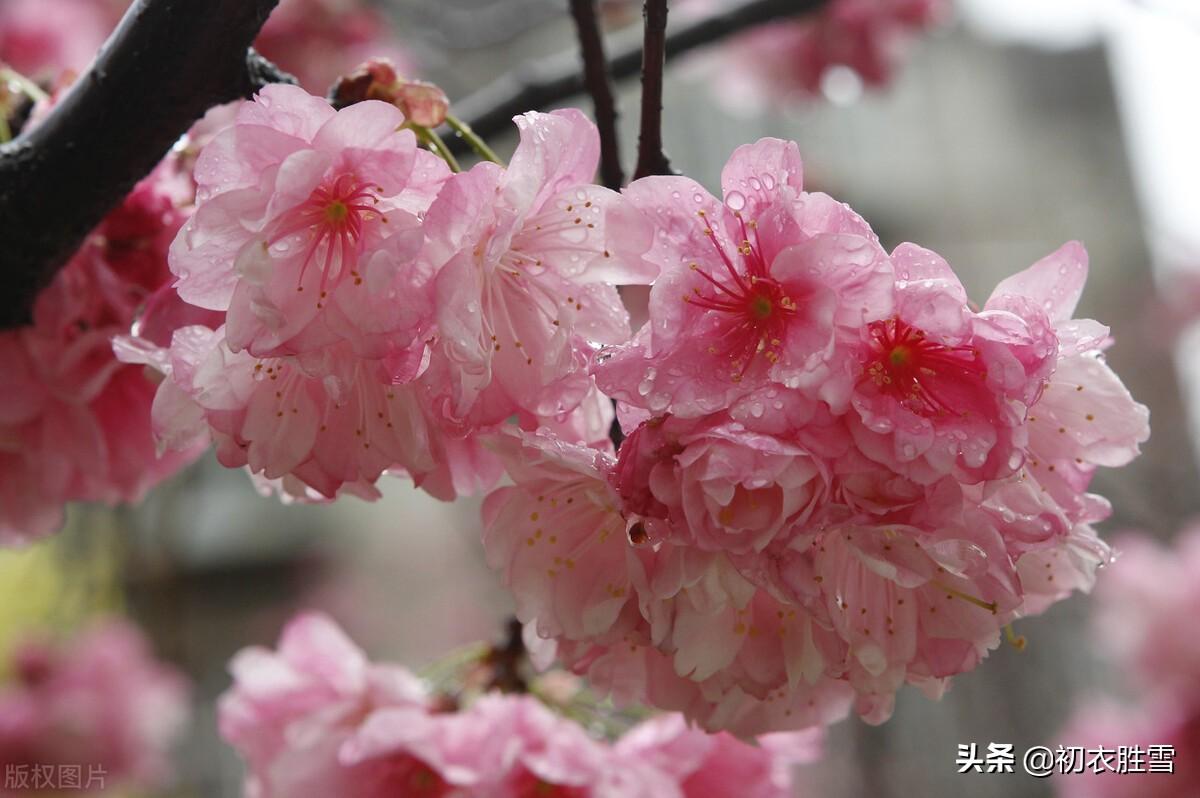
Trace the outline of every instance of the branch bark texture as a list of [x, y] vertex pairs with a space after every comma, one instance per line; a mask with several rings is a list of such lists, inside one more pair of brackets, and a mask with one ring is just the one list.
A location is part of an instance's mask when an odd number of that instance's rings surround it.
[[617, 127], [618, 113], [597, 13], [596, 0], [570, 0], [571, 12], [576, 24], [583, 62], [583, 77], [586, 88], [594, 103], [594, 114], [599, 132], [601, 151], [600, 171], [602, 183], [610, 189], [619, 190], [623, 183], [624, 176], [621, 164]]
[[28, 323], [34, 298], [80, 245], [86, 236], [143, 176], [147, 175], [191, 124], [212, 106], [247, 96], [268, 83], [292, 80], [249, 48], [277, 0], [136, 0], [89, 70], [81, 76], [42, 123], [0, 149], [0, 330]]
[[662, 136], [663, 86], [666, 55], [666, 36], [668, 13], [668, 0], [646, 0], [644, 7], [644, 40], [641, 77], [642, 85], [640, 129], [635, 179], [651, 175], [664, 175], [673, 173], [664, 150]]

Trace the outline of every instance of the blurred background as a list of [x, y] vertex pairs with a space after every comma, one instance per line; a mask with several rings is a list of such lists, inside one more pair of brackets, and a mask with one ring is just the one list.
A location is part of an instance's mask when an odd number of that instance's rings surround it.
[[[1072, 239], [1081, 239], [1091, 254], [1091, 275], [1079, 314], [1109, 323], [1117, 340], [1109, 359], [1137, 399], [1150, 406], [1154, 435], [1132, 466], [1098, 475], [1093, 487], [1115, 505], [1106, 532], [1135, 528], [1168, 540], [1200, 509], [1195, 448], [1200, 371], [1190, 319], [1200, 314], [1200, 106], [1194, 86], [1200, 71], [1200, 16], [1194, 3], [1114, 0], [960, 0], [946, 24], [913, 40], [890, 86], [867, 89], [848, 71], [826, 75], [821, 97], [783, 101], [748, 96], [726, 78], [731, 63], [704, 51], [669, 66], [664, 137], [675, 167], [713, 188], [731, 149], [766, 134], [799, 141], [809, 185], [847, 202], [868, 219], [888, 248], [911, 240], [942, 253], [959, 272], [975, 300], [984, 300], [995, 283]], [[385, 483], [383, 500], [370, 505], [351, 498], [330, 506], [286, 506], [257, 494], [243, 473], [223, 470], [210, 456], [130, 510], [73, 507], [66, 533], [22, 552], [0, 552], [0, 645], [27, 627], [70, 624], [100, 607], [125, 610], [147, 630], [158, 652], [194, 679], [195, 720], [179, 752], [179, 796], [240, 796], [241, 764], [215, 733], [215, 699], [229, 684], [225, 663], [243, 645], [273, 644], [283, 623], [300, 607], [330, 612], [372, 655], [419, 667], [461, 645], [498, 636], [511, 602], [481, 559], [477, 500], [443, 505], [396, 479]], [[1119, 688], [1111, 667], [1093, 648], [1088, 596], [1076, 596], [1016, 626], [1029, 642], [1024, 651], [1003, 645], [978, 671], [959, 677], [939, 704], [904, 689], [892, 720], [877, 729], [853, 718], [831, 729], [826, 760], [803, 773], [807, 796], [1039, 797], [1053, 794], [1053, 781], [1015, 775], [956, 774], [956, 744], [1053, 745], [1073, 707], [1092, 693]], [[575, 51], [574, 32], [563, 0], [391, 0], [376, 4], [393, 26], [410, 74], [439, 83], [454, 100], [529, 59]], [[627, 169], [632, 166], [637, 124], [637, 81], [621, 84], [621, 135]], [[638, 3], [607, 3], [605, 20], [616, 35], [638, 33]], [[515, 142], [506, 135], [491, 142], [504, 156]]]

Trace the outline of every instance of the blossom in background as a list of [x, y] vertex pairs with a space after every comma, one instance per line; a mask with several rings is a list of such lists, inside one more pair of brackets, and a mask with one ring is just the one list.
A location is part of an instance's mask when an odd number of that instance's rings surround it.
[[[411, 60], [402, 49], [387, 17], [365, 0], [281, 0], [262, 28], [253, 46], [295, 77], [308, 89], [321, 95], [340, 77], [368, 58], [389, 58], [408, 74], [414, 70]], [[64, 70], [78, 73], [86, 69], [129, 5], [129, 0], [6, 0], [0, 7], [0, 61], [25, 74], [36, 79], [55, 78]]]
[[394, 795], [499, 798], [542, 796], [661, 798], [707, 798], [723, 785], [736, 783], [751, 798], [782, 798], [795, 795], [791, 766], [819, 756], [820, 732], [770, 735], [753, 745], [726, 735], [711, 736], [688, 726], [677, 716], [657, 716], [635, 727], [612, 743], [593, 737], [585, 729], [528, 695], [485, 694], [460, 710], [439, 703], [412, 674], [397, 666], [372, 664], [328, 617], [310, 613], [295, 617], [284, 630], [277, 651], [253, 648], [238, 653], [231, 666], [235, 682], [220, 704], [220, 731], [248, 763], [246, 794], [259, 798], [339, 795], [345, 798], [371, 798]]
[[169, 283], [165, 250], [187, 214], [186, 198], [180, 194], [173, 164], [169, 159], [147, 178], [107, 217], [37, 299], [31, 325], [0, 333], [0, 363], [10, 382], [0, 406], [0, 542], [19, 543], [54, 532], [62, 525], [64, 506], [67, 501], [96, 501], [111, 504], [140, 501], [147, 491], [194, 459], [202, 449], [191, 443], [160, 457], [148, 425], [156, 386], [145, 378], [140, 367], [122, 364], [112, 355], [111, 338], [129, 331], [142, 305]]
[[0, 7], [0, 62], [31, 78], [54, 79], [63, 71], [80, 72], [87, 68], [119, 17], [122, 0], [115, 3], [104, 0], [6, 0]]
[[[1103, 747], [1110, 750], [1140, 748], [1140, 757], [1123, 756], [1126, 772], [1108, 772], [1119, 764], [1114, 757], [1111, 768], [1101, 764], [1099, 773], [1086, 766], [1083, 773], [1056, 777], [1057, 792], [1065, 798], [1181, 798], [1194, 795], [1200, 786], [1200, 692], [1197, 688], [1200, 675], [1200, 649], [1193, 635], [1180, 631], [1191, 627], [1200, 604], [1200, 529], [1193, 527], [1184, 530], [1170, 548], [1143, 536], [1128, 533], [1116, 541], [1118, 556], [1095, 592], [1098, 604], [1093, 631], [1099, 648], [1111, 655], [1125, 681], [1134, 687], [1134, 700], [1119, 704], [1110, 698], [1091, 699], [1073, 715], [1058, 736], [1063, 746], [1082, 746], [1085, 750]], [[1151, 747], [1173, 747], [1173, 757], [1151, 757]]]
[[758, 111], [780, 100], [799, 100], [821, 94], [825, 78], [836, 68], [850, 69], [865, 85], [874, 88], [886, 85], [892, 78], [916, 35], [938, 24], [948, 15], [949, 3], [944, 0], [834, 0], [821, 9], [795, 21], [782, 21], [763, 25], [733, 39], [715, 55], [718, 71], [714, 77], [717, 97], [734, 109]]
[[1145, 692], [1200, 706], [1200, 642], [1190, 635], [1177, 633], [1181, 623], [1194, 616], [1200, 604], [1200, 527], [1193, 526], [1183, 530], [1169, 548], [1142, 536], [1127, 534], [1115, 542], [1119, 555], [1097, 592], [1099, 604], [1096, 622], [1097, 638], [1127, 675]]
[[170, 750], [183, 731], [187, 718], [187, 683], [174, 669], [153, 659], [146, 641], [136, 628], [122, 621], [111, 620], [96, 624], [63, 645], [32, 639], [18, 646], [11, 661], [12, 682], [0, 686], [0, 768], [9, 772], [37, 766], [79, 766], [85, 784], [90, 770], [103, 774], [101, 786], [146, 789], [162, 786], [171, 777]]
[[402, 48], [386, 14], [366, 0], [281, 0], [264, 25], [254, 43], [255, 48], [286, 71], [296, 76], [303, 87], [319, 95], [325, 94], [339, 77], [369, 58], [389, 58], [404, 74], [413, 72], [412, 61]]
[[1085, 491], [1096, 467], [1125, 465], [1148, 435], [1147, 416], [1104, 362], [1108, 328], [1072, 316], [1087, 274], [1086, 252], [1074, 242], [1001, 283], [980, 310], [973, 307], [949, 265], [933, 252], [905, 243], [888, 255], [862, 218], [825, 195], [806, 193], [796, 145], [766, 138], [736, 150], [722, 174], [723, 202], [686, 178], [652, 177], [636, 181], [624, 192], [658, 231], [648, 258], [661, 272], [651, 291], [648, 322], [628, 343], [602, 349], [591, 369], [601, 390], [616, 398], [626, 437], [616, 456], [567, 444], [543, 430], [496, 444], [515, 484], [495, 491], [484, 503], [484, 543], [490, 565], [502, 574], [538, 647], [618, 698], [681, 711], [707, 728], [749, 734], [830, 722], [853, 708], [873, 723], [890, 716], [895, 691], [906, 682], [940, 696], [952, 676], [972, 669], [998, 644], [1005, 626], [1089, 585], [1110, 554], [1091, 526], [1109, 514], [1106, 501]]

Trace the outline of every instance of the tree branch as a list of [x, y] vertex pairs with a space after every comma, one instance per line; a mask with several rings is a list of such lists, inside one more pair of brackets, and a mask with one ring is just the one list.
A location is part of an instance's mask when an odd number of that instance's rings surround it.
[[604, 50], [603, 40], [597, 17], [596, 0], [570, 0], [571, 13], [575, 21], [584, 66], [583, 77], [585, 86], [593, 101], [595, 118], [599, 132], [601, 151], [600, 173], [603, 184], [610, 189], [619, 190], [624, 182], [624, 176], [621, 164], [617, 128], [618, 113]]
[[81, 76], [41, 124], [0, 148], [0, 325], [0, 330], [28, 323], [34, 298], [98, 223], [151, 170], [191, 124], [212, 106], [248, 96], [269, 82], [294, 82], [249, 47], [278, 0], [136, 0], [86, 73]]
[[663, 84], [666, 55], [666, 33], [668, 13], [668, 0], [644, 0], [644, 41], [641, 74], [642, 86], [640, 127], [637, 162], [634, 179], [652, 175], [672, 174], [672, 170], [663, 148], [662, 136]]
[[[542, 61], [539, 65], [522, 67], [454, 104], [455, 113], [480, 135], [486, 137], [508, 130], [514, 115], [560, 102], [584, 91], [584, 81], [573, 53]], [[688, 21], [666, 36], [665, 56], [668, 61], [687, 52], [721, 40], [731, 35], [762, 24], [791, 16], [799, 16], [822, 8], [831, 0], [737, 0], [737, 4], [707, 17]], [[607, 70], [617, 80], [638, 74], [642, 63], [642, 37], [623, 36], [610, 51]], [[464, 143], [450, 142], [451, 148], [463, 152]]]

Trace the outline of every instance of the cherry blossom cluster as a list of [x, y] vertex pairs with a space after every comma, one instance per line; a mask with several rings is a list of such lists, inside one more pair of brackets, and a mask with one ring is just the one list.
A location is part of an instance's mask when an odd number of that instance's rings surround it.
[[294, 86], [271, 86], [237, 111], [236, 121], [205, 147], [196, 164], [197, 208], [171, 247], [170, 262], [182, 300], [218, 314], [222, 324], [180, 326], [167, 349], [135, 340], [123, 342], [122, 358], [151, 364], [164, 375], [154, 406], [154, 430], [168, 445], [188, 447], [211, 436], [222, 464], [248, 470], [290, 497], [322, 501], [346, 492], [372, 498], [383, 472], [405, 472], [432, 494], [446, 499], [489, 486], [500, 476], [500, 462], [481, 444], [484, 435], [516, 417], [525, 428], [551, 427], [566, 439], [583, 444], [606, 440], [612, 408], [595, 390], [588, 371], [594, 345], [621, 343], [630, 336], [628, 317], [613, 283], [649, 282], [655, 268], [641, 257], [650, 245], [651, 227], [621, 195], [591, 184], [600, 149], [595, 129], [578, 110], [518, 117], [521, 141], [507, 169], [488, 162], [453, 176], [443, 161], [419, 146], [397, 106], [371, 99], [338, 111]]
[[236, 655], [231, 665], [235, 685], [221, 699], [219, 718], [222, 736], [240, 752], [248, 767], [246, 794], [264, 798], [423, 796], [475, 798], [616, 798], [696, 798], [734, 794], [751, 798], [789, 798], [794, 795], [792, 765], [812, 760], [819, 752], [819, 732], [769, 734], [752, 745], [726, 734], [708, 735], [688, 726], [679, 715], [655, 716], [610, 742], [590, 736], [583, 727], [529, 695], [484, 694], [461, 710], [429, 693], [423, 682], [401, 666], [372, 663], [327, 616], [304, 613], [288, 623], [276, 650], [249, 648]]
[[83, 775], [73, 786], [83, 787], [91, 771], [104, 786], [144, 790], [162, 786], [171, 774], [169, 756], [187, 721], [187, 683], [173, 668], [155, 660], [139, 630], [125, 622], [111, 619], [91, 626], [63, 645], [31, 638], [17, 645], [5, 670], [12, 674], [10, 682], [0, 685], [0, 767], [10, 774], [3, 795], [44, 795], [46, 786], [33, 777], [23, 790], [16, 775], [48, 768], [77, 768]]
[[1139, 768], [1120, 775], [1102, 769], [1058, 778], [1057, 793], [1067, 798], [1180, 798], [1195, 795], [1200, 786], [1200, 690], [1200, 643], [1189, 633], [1200, 610], [1200, 528], [1193, 526], [1182, 533], [1170, 549], [1142, 536], [1128, 535], [1116, 541], [1117, 559], [1097, 590], [1098, 605], [1094, 626], [1096, 640], [1135, 689], [1136, 703], [1126, 704], [1087, 696], [1087, 703], [1072, 718], [1060, 735], [1062, 745], [1114, 751], [1121, 747], [1173, 746], [1173, 773], [1149, 772], [1144, 758]]
[[181, 159], [169, 157], [111, 213], [37, 299], [30, 326], [0, 333], [0, 365], [7, 384], [0, 398], [0, 543], [21, 543], [53, 532], [62, 526], [65, 503], [72, 501], [92, 501], [110, 504], [140, 501], [149, 489], [202, 453], [201, 444], [159, 454], [148, 423], [156, 386], [146, 379], [141, 368], [121, 363], [113, 355], [112, 338], [128, 332], [140, 312], [142, 335], [167, 343], [171, 326], [193, 315], [174, 298], [166, 261], [167, 249], [189, 210], [190, 182]]
[[1094, 570], [1110, 557], [1091, 525], [1108, 515], [1107, 502], [1085, 491], [1096, 467], [1125, 465], [1148, 435], [1147, 415], [1104, 361], [1109, 330], [1093, 320], [1072, 318], [1087, 274], [1086, 253], [1074, 242], [1000, 283], [982, 308], [973, 307], [950, 266], [937, 254], [908, 243], [886, 252], [865, 221], [845, 205], [802, 188], [802, 167], [795, 144], [768, 138], [736, 150], [723, 171], [721, 200], [687, 177], [651, 177], [633, 182], [623, 193], [657, 232], [648, 257], [660, 270], [650, 294], [649, 321], [627, 344], [601, 349], [591, 370], [601, 391], [614, 398], [627, 437], [616, 455], [571, 444], [546, 431], [510, 437], [499, 446], [514, 484], [490, 494], [484, 506], [486, 555], [516, 595], [518, 611], [547, 651], [619, 698], [683, 712], [706, 727], [746, 734], [832, 721], [853, 705], [873, 723], [889, 717], [896, 689], [907, 682], [938, 696], [952, 675], [972, 669], [999, 641], [1006, 625], [1092, 583]]

